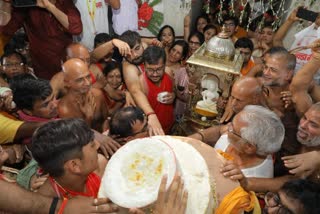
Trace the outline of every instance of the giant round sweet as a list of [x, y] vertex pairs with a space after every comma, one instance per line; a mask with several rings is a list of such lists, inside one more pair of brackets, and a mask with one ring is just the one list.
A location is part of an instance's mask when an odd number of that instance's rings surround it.
[[181, 175], [184, 181], [185, 188], [188, 192], [188, 200], [187, 205], [186, 214], [209, 214], [213, 213], [216, 203], [214, 199], [213, 191], [214, 185], [210, 183], [210, 177], [208, 167], [205, 160], [202, 156], [194, 147], [180, 139], [169, 136], [156, 136], [151, 139], [158, 139], [168, 144], [172, 148], [175, 153]]
[[162, 177], [166, 174], [168, 178], [167, 187], [171, 184], [177, 169], [175, 156], [173, 150], [165, 143], [159, 139], [149, 138], [144, 138], [131, 141], [119, 149], [111, 158], [106, 168], [103, 176], [99, 193], [99, 197], [107, 197], [114, 203], [125, 208], [144, 207], [153, 203], [157, 199], [158, 191]]

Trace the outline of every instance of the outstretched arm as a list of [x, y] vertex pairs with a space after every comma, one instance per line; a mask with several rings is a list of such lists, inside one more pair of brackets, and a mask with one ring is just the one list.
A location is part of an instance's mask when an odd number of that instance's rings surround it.
[[299, 20], [300, 19], [296, 16], [298, 9], [299, 8], [297, 8], [293, 10], [286, 21], [285, 21], [277, 31], [274, 36], [273, 41], [273, 46], [283, 46], [283, 40], [291, 26], [292, 26], [294, 22]]
[[148, 117], [149, 130], [149, 134], [158, 135], [162, 135], [165, 133], [164, 132], [159, 121], [157, 117], [154, 113], [154, 111], [149, 103], [148, 99], [144, 92], [143, 91], [142, 86], [141, 88], [139, 77], [137, 73], [137, 67], [133, 65], [127, 63], [123, 65], [124, 79], [129, 91], [134, 99], [136, 103], [144, 112]]
[[[293, 78], [290, 86], [290, 90], [292, 93], [292, 99], [295, 105], [298, 116], [304, 114], [312, 104], [314, 100], [315, 102], [320, 101], [320, 96], [319, 87], [313, 83], [313, 78], [316, 73], [320, 67], [320, 52], [318, 52], [320, 48], [315, 49], [311, 58], [297, 73]], [[312, 45], [320, 44], [320, 38], [312, 43]]]

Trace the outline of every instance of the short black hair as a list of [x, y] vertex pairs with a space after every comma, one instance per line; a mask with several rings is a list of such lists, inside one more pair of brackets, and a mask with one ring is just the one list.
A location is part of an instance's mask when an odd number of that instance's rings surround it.
[[201, 46], [204, 42], [205, 40], [205, 39], [204, 35], [200, 32], [196, 31], [195, 31], [191, 33], [188, 38], [188, 43], [190, 41], [193, 36], [196, 36], [199, 40]]
[[103, 72], [104, 76], [106, 76], [112, 71], [115, 69], [119, 69], [121, 74], [121, 78], [123, 79], [122, 64], [115, 61], [112, 61], [107, 63], [105, 69], [104, 67]]
[[140, 108], [132, 106], [128, 106], [117, 110], [112, 116], [110, 122], [110, 134], [113, 135], [123, 138], [123, 137], [127, 137], [133, 135], [133, 133], [132, 126], [138, 121], [144, 122], [144, 117], [145, 117], [144, 113]]
[[250, 41], [252, 40], [246, 37], [241, 37], [243, 38], [240, 38], [236, 41], [234, 45], [236, 49], [237, 48], [249, 48], [251, 51], [252, 53], [254, 46], [252, 41]]
[[37, 100], [44, 100], [52, 94], [52, 88], [49, 81], [44, 79], [36, 79], [32, 76], [29, 74], [21, 74], [23, 75], [14, 76], [10, 82], [10, 87], [12, 90], [13, 95], [13, 99], [19, 109], [23, 109], [32, 110], [34, 105]]
[[166, 54], [164, 49], [160, 47], [156, 46], [148, 46], [150, 47], [146, 48], [143, 54], [144, 61], [145, 63], [153, 65], [158, 64], [159, 60], [162, 59], [164, 64], [166, 63]]
[[55, 177], [59, 177], [64, 175], [64, 163], [69, 160], [77, 158], [82, 158], [83, 155], [82, 148], [90, 142], [94, 141], [94, 133], [90, 128], [83, 120], [79, 119], [63, 119], [49, 122], [44, 125], [37, 130], [33, 135], [32, 140], [31, 151], [34, 158], [39, 164], [45, 172], [50, 174], [50, 176]]
[[183, 40], [179, 40], [175, 41], [169, 49], [169, 52], [174, 46], [178, 45], [181, 46], [183, 50], [182, 53], [182, 60], [185, 60], [187, 58], [189, 50], [189, 46], [187, 42]]
[[105, 33], [100, 33], [96, 35], [94, 39], [94, 47], [95, 49], [98, 45], [109, 41], [113, 39], [112, 38], [109, 34]]
[[122, 35], [120, 35], [119, 39], [127, 43], [131, 49], [137, 44], [141, 43], [141, 37], [138, 33], [134, 31], [128, 30], [129, 31], [125, 31]]
[[163, 31], [167, 28], [169, 28], [171, 31], [174, 39], [175, 37], [175, 32], [172, 26], [168, 25], [164, 25], [159, 31], [158, 35], [157, 33], [157, 38], [160, 42], [161, 40], [161, 35]]
[[215, 33], [218, 33], [218, 30], [216, 26], [212, 24], [208, 24], [204, 27], [203, 32], [204, 34], [207, 30], [212, 29], [213, 29], [217, 32]]
[[297, 179], [299, 180], [294, 180], [286, 182], [281, 188], [280, 191], [283, 192], [289, 197], [295, 200], [296, 200], [303, 205], [303, 213], [314, 214], [319, 214], [320, 212], [320, 208], [319, 204], [320, 200], [320, 185], [317, 183], [307, 180], [301, 179]]
[[221, 25], [222, 26], [225, 22], [226, 21], [232, 20], [234, 22], [235, 26], [238, 26], [239, 24], [239, 19], [235, 16], [227, 14], [225, 14], [222, 18], [222, 22], [220, 23]]

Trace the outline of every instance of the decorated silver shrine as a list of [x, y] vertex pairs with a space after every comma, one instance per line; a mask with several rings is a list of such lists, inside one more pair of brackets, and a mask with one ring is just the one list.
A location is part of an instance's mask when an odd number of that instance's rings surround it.
[[235, 50], [232, 40], [228, 37], [223, 28], [221, 33], [209, 40], [207, 44], [205, 43], [187, 60], [187, 67], [190, 78], [189, 91], [190, 95], [187, 111], [179, 125], [180, 126], [178, 134], [187, 135], [195, 131], [219, 124], [219, 120], [224, 112], [224, 106], [220, 104], [226, 101], [230, 94], [233, 83], [240, 75], [243, 59], [239, 52]]

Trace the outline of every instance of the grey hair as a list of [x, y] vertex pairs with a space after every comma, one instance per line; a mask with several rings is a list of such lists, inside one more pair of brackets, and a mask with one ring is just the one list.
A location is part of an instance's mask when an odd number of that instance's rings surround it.
[[240, 133], [241, 133], [241, 137], [245, 139], [251, 143], [256, 146], [257, 149], [256, 154], [264, 156], [274, 153], [280, 150], [282, 143], [284, 139], [285, 131], [284, 127], [279, 117], [272, 111], [261, 106], [253, 105], [247, 105], [241, 112], [240, 119], [249, 125], [247, 127], [241, 128]]
[[285, 58], [287, 62], [287, 66], [286, 66], [288, 70], [294, 70], [296, 65], [296, 59], [295, 55], [291, 54], [283, 47], [273, 47], [269, 49], [265, 54], [267, 54], [271, 56], [278, 57], [285, 57]]

